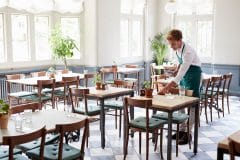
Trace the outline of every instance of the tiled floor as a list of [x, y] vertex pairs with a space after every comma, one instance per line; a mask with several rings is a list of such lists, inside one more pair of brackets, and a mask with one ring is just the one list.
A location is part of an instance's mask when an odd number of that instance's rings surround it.
[[[176, 157], [175, 152], [175, 146], [173, 143], [173, 150], [172, 155], [173, 159], [186, 160], [184, 159], [203, 160], [216, 160], [216, 154], [217, 144], [220, 140], [234, 132], [240, 129], [240, 117], [239, 119], [240, 111], [240, 102], [238, 97], [231, 97], [230, 101], [231, 110], [231, 114], [226, 113], [224, 119], [221, 114], [221, 119], [218, 119], [217, 112], [214, 112], [213, 122], [206, 124], [205, 121], [205, 116], [206, 115], [202, 114], [201, 119], [201, 125], [199, 133], [199, 141], [198, 154], [196, 155], [193, 154], [192, 150], [189, 149], [188, 145], [179, 146], [179, 155], [180, 156]], [[114, 125], [114, 120], [112, 116], [106, 116], [106, 148], [101, 150], [100, 145], [100, 139], [99, 122], [91, 123], [90, 127], [90, 131], [89, 148], [86, 149], [86, 153], [85, 160], [123, 160], [123, 139], [118, 137], [118, 130], [115, 130]], [[140, 156], [138, 153], [138, 134], [136, 134], [134, 138], [130, 138], [128, 150], [128, 154], [127, 159], [130, 160], [145, 159], [145, 154], [144, 136], [142, 136], [142, 153]], [[150, 160], [159, 160], [160, 158], [159, 152], [154, 152], [152, 143], [150, 143]], [[166, 160], [166, 144], [167, 140], [165, 135], [163, 148], [164, 156]], [[76, 142], [71, 145], [78, 145], [78, 143]], [[225, 156], [225, 160], [229, 158], [228, 156]], [[175, 141], [172, 142], [175, 143]]]

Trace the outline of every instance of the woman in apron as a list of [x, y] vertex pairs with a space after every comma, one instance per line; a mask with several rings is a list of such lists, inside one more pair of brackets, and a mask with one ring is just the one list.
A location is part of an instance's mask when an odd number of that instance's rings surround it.
[[[200, 95], [200, 90], [199, 90], [201, 78], [201, 64], [200, 59], [194, 49], [186, 43], [182, 41], [182, 33], [180, 30], [174, 29], [170, 31], [169, 31], [167, 35], [167, 39], [171, 47], [175, 52], [176, 50], [176, 55], [178, 59], [179, 65], [175, 78], [162, 89], [160, 90], [159, 94], [163, 94], [167, 93], [170, 88], [175, 86], [179, 84], [180, 85], [184, 87], [189, 90], [193, 90], [193, 96], [195, 97], [199, 97]], [[179, 139], [179, 144], [186, 144], [191, 140], [191, 136], [188, 137], [187, 130], [187, 123], [188, 122], [184, 123], [180, 126]], [[190, 108], [190, 115], [189, 124], [190, 130], [192, 129], [194, 122], [194, 114], [195, 108], [194, 106]], [[173, 134], [173, 138], [177, 137]]]

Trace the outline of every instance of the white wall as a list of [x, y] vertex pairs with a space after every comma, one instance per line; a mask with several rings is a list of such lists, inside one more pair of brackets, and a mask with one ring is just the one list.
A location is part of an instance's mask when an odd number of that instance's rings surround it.
[[240, 39], [239, 41], [240, 33], [240, 12], [239, 8], [240, 4], [240, 0], [216, 0], [216, 6], [215, 27], [215, 42], [214, 47], [215, 49], [213, 63], [218, 64], [235, 64], [239, 65], [240, 63]]

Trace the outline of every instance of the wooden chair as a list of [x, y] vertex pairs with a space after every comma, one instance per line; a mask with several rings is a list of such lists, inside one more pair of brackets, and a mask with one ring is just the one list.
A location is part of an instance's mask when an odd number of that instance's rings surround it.
[[[185, 123], [189, 118], [189, 108], [186, 115], [186, 113], [174, 112], [173, 113], [173, 124], [176, 124], [177, 125], [176, 134], [176, 156], [178, 156], [178, 149], [179, 133], [179, 126], [181, 123]], [[155, 114], [151, 117], [159, 119], [168, 120], [168, 114], [164, 112], [163, 113]], [[179, 94], [179, 89], [177, 88], [170, 88], [169, 93], [177, 95]], [[185, 95], [188, 96], [192, 96], [193, 93], [192, 90], [185, 90]], [[187, 130], [188, 136], [188, 138], [190, 134], [189, 123], [188, 121]], [[191, 149], [191, 142], [189, 139], [189, 149]], [[155, 149], [157, 144], [157, 142], [155, 145]], [[169, 136], [171, 136], [170, 134]]]
[[29, 133], [21, 135], [15, 136], [7, 136], [3, 137], [3, 145], [9, 145], [9, 152], [8, 159], [10, 160], [19, 159], [23, 160], [27, 160], [27, 158], [26, 158], [20, 154], [13, 155], [14, 152], [13, 151], [15, 146], [21, 144], [31, 141], [32, 141], [38, 138], [41, 138], [41, 144], [39, 149], [37, 153], [38, 153], [39, 156], [38, 157], [39, 160], [44, 160], [43, 156], [44, 152], [44, 148], [45, 138], [46, 131], [45, 127], [42, 128], [36, 131]]
[[[138, 84], [137, 73], [129, 73], [132, 74], [133, 74], [134, 78], [132, 78], [128, 77], [129, 74], [125, 74], [124, 76], [124, 80], [126, 81], [130, 81], [134, 82], [135, 86], [134, 87], [138, 85], [137, 82]], [[133, 64], [126, 64], [125, 67], [128, 68], [137, 68], [140, 66]]]
[[[117, 99], [111, 100], [109, 100], [105, 101], [104, 106], [105, 107], [111, 109], [113, 109], [115, 112], [114, 117], [115, 115], [115, 127], [117, 130], [117, 117], [119, 117], [119, 137], [121, 137], [121, 130], [122, 126], [121, 128], [122, 120], [122, 111], [124, 107], [123, 106], [123, 100], [122, 98], [118, 101]], [[132, 81], [116, 80], [114, 80], [114, 84], [113, 85], [114, 87], [125, 88], [133, 89], [134, 87], [134, 82]], [[117, 114], [117, 112], [119, 109], [119, 114]], [[112, 115], [111, 113], [110, 115]]]
[[39, 72], [33, 72], [31, 73], [31, 77], [39, 77], [46, 76], [46, 71], [41, 71]]
[[[117, 70], [115, 68], [111, 67], [104, 67], [99, 71], [101, 71], [102, 81], [107, 84], [113, 84], [115, 79], [117, 79]], [[112, 75], [112, 79], [111, 77], [110, 80], [106, 80], [106, 75]]]
[[94, 78], [94, 73], [88, 73], [84, 74], [85, 87], [88, 87], [88, 80], [92, 78]]
[[[31, 93], [33, 92], [24, 91], [25, 89], [24, 85], [14, 84], [11, 83], [7, 81], [6, 84], [7, 82], [7, 86], [8, 100], [11, 107], [12, 103], [12, 100], [17, 100], [17, 104], [19, 104], [23, 97], [26, 96], [33, 94]], [[20, 79], [25, 76], [22, 74], [15, 74], [13, 75], [6, 75], [7, 80], [16, 80]]]
[[202, 112], [202, 108], [206, 109], [205, 110], [205, 113], [206, 123], [208, 123], [207, 108], [209, 104], [208, 101], [208, 96], [210, 93], [209, 89], [210, 83], [210, 78], [205, 78], [207, 79], [203, 79], [202, 82], [200, 89], [200, 100], [201, 114]]
[[[99, 106], [96, 104], [88, 104], [88, 99], [86, 98], [86, 94], [89, 94], [89, 89], [85, 88], [69, 88], [69, 93], [72, 106], [72, 111], [73, 113], [77, 113], [86, 115], [91, 116], [95, 116], [100, 114], [100, 106]], [[82, 100], [83, 102], [80, 101]]]
[[[20, 113], [25, 111], [23, 110], [30, 109], [31, 109], [33, 113], [34, 112], [37, 110], [39, 110], [40, 106], [39, 108], [40, 104], [38, 103], [27, 103], [25, 104], [17, 105], [11, 108], [10, 107], [10, 112], [11, 114], [15, 114]], [[36, 140], [22, 144], [17, 145], [16, 147], [20, 149], [24, 152], [28, 151], [29, 150], [39, 147], [41, 144], [41, 140], [39, 139], [37, 140]], [[55, 134], [48, 133], [50, 134], [46, 134], [45, 141], [46, 139], [45, 144], [49, 144], [54, 142], [58, 139], [59, 135]]]
[[[24, 99], [31, 102], [39, 102], [41, 105], [40, 109], [42, 109], [43, 104], [47, 102], [47, 101], [51, 101], [52, 105], [52, 108], [55, 108], [55, 99], [54, 95], [55, 85], [55, 79], [52, 79], [48, 80], [37, 80], [37, 83], [38, 93], [33, 94], [29, 96], [25, 96]], [[43, 92], [44, 87], [45, 88], [49, 88], [48, 89], [50, 88], [50, 92]]]
[[222, 102], [223, 116], [224, 118], [224, 100], [226, 97], [227, 101], [228, 112], [230, 115], [229, 100], [229, 91], [231, 83], [232, 75], [232, 73], [228, 73], [230, 74], [223, 75], [223, 84], [222, 88], [219, 89], [219, 93], [222, 97], [220, 98], [222, 98]]
[[[158, 119], [154, 118], [150, 118], [149, 113], [149, 109], [151, 108], [152, 104], [152, 99], [148, 99], [144, 98], [143, 99], [139, 98], [130, 97], [125, 97], [124, 101], [125, 103], [124, 110], [124, 114], [126, 122], [125, 123], [126, 126], [124, 144], [124, 159], [126, 159], [127, 151], [128, 151], [129, 131], [130, 130], [135, 132], [139, 132], [139, 152], [141, 155], [141, 134], [142, 132], [146, 132], [146, 160], [148, 160], [149, 150], [149, 133], [153, 133], [157, 135], [158, 134], [158, 130], [160, 130], [161, 137], [160, 138], [160, 150], [161, 158], [163, 158], [162, 151], [162, 131], [163, 125], [168, 122], [165, 120]], [[145, 109], [145, 116], [138, 117], [132, 120], [129, 120], [129, 107], [139, 107], [143, 109]]]
[[66, 104], [66, 100], [69, 100], [69, 95], [68, 97], [69, 93], [68, 92], [70, 87], [73, 87], [78, 88], [79, 84], [79, 76], [73, 76], [71, 77], [62, 77], [62, 81], [64, 82], [64, 86], [63, 90], [56, 90], [54, 94], [56, 99], [56, 106], [58, 106], [57, 103], [58, 103], [60, 98], [63, 98], [64, 100], [64, 105]]
[[222, 78], [221, 76], [217, 77], [211, 77], [210, 90], [210, 94], [209, 92], [208, 97], [210, 102], [209, 105], [210, 109], [210, 113], [211, 123], [212, 121], [212, 111], [213, 107], [217, 110], [218, 116], [219, 119], [220, 117], [220, 113], [219, 115], [220, 110], [218, 102], [219, 96], [219, 90], [221, 86]]
[[[44, 156], [43, 154], [44, 159], [59, 160], [73, 160], [78, 159], [83, 160], [84, 158], [85, 146], [86, 140], [89, 124], [88, 119], [86, 119], [78, 122], [66, 124], [57, 124], [56, 127], [56, 133], [57, 131], [60, 135], [59, 143], [52, 144], [48, 145], [45, 145], [44, 152]], [[71, 132], [77, 130], [81, 129], [84, 128], [82, 139], [79, 149], [62, 142], [64, 141], [65, 133]], [[38, 159], [39, 156], [39, 152], [40, 148], [36, 148], [36, 149], [31, 150], [26, 153], [31, 159]]]
[[240, 149], [240, 143], [239, 139], [240, 135], [240, 131], [238, 131], [225, 138], [218, 143], [217, 150], [217, 160], [223, 160], [224, 158], [224, 154], [230, 154], [230, 159], [233, 160], [234, 160], [234, 156], [240, 156], [240, 152], [239, 147]]

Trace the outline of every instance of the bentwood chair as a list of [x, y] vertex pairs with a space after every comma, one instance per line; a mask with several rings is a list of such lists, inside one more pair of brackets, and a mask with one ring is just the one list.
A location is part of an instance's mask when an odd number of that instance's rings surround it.
[[[102, 78], [102, 81], [107, 84], [113, 84], [115, 79], [117, 79], [117, 72], [116, 68], [110, 67], [104, 67], [100, 69]], [[106, 78], [107, 80], [106, 76], [108, 75], [112, 77], [112, 78], [109, 79], [109, 77], [107, 81]]]
[[224, 101], [225, 97], [227, 101], [228, 112], [230, 115], [229, 100], [229, 91], [232, 77], [232, 73], [228, 73], [228, 74], [223, 75], [223, 80], [222, 84], [223, 82], [222, 88], [219, 89], [219, 93], [222, 97], [221, 96], [222, 100], [223, 115], [224, 117]]
[[32, 141], [36, 139], [41, 138], [41, 141], [40, 148], [37, 153], [38, 153], [39, 156], [38, 157], [39, 160], [44, 160], [43, 156], [44, 152], [44, 148], [45, 138], [46, 131], [45, 127], [42, 128], [36, 131], [29, 133], [21, 135], [13, 136], [7, 136], [3, 137], [3, 145], [9, 145], [9, 147], [8, 156], [4, 158], [1, 158], [1, 160], [27, 160], [29, 159], [25, 157], [20, 154], [14, 154], [14, 147], [17, 145]]
[[[152, 99], [142, 98], [129, 97], [125, 97], [124, 102], [125, 102], [124, 111], [125, 120], [126, 120], [125, 124], [126, 126], [124, 144], [124, 159], [126, 159], [126, 157], [128, 150], [129, 132], [130, 130], [134, 132], [139, 132], [139, 152], [141, 155], [141, 133], [144, 132], [146, 133], [146, 160], [150, 159], [149, 158], [149, 133], [153, 133], [158, 136], [158, 132], [160, 129], [160, 151], [161, 157], [163, 160], [162, 149], [162, 131], [163, 125], [167, 123], [167, 121], [165, 120], [153, 118], [152, 119], [149, 115], [149, 111], [152, 105]], [[129, 116], [129, 108], [131, 107], [138, 107], [145, 110], [143, 114], [143, 116], [138, 117], [132, 120], [130, 120]], [[157, 141], [157, 139], [154, 140]]]
[[210, 78], [206, 78], [202, 80], [202, 83], [200, 89], [200, 100], [201, 114], [202, 112], [202, 108], [206, 109], [205, 110], [205, 113], [206, 123], [208, 123], [207, 109], [209, 105], [208, 99], [208, 95], [210, 95], [209, 86], [210, 88]]
[[[25, 104], [17, 105], [11, 108], [10, 110], [11, 114], [17, 114], [23, 112], [28, 109], [28, 110], [32, 110], [32, 112], [34, 112], [39, 109], [40, 104], [38, 103], [27, 103]], [[25, 152], [32, 149], [39, 147], [41, 145], [41, 141], [42, 140], [39, 139], [29, 142], [17, 145], [16, 147], [20, 149], [24, 152]], [[58, 139], [59, 135], [58, 134], [54, 134], [48, 133], [50, 134], [46, 134], [45, 139], [45, 144], [53, 143], [54, 142]]]
[[[24, 91], [25, 89], [24, 85], [14, 84], [10, 83], [12, 82], [7, 81], [7, 86], [8, 100], [10, 105], [13, 105], [12, 100], [17, 100], [17, 103], [18, 105], [24, 96], [27, 96], [32, 94], [32, 92]], [[22, 74], [15, 74], [13, 75], [6, 75], [7, 80], [16, 80], [20, 79], [25, 76]]]
[[[176, 134], [176, 156], [178, 156], [178, 149], [179, 133], [179, 125], [187, 121], [188, 121], [189, 117], [189, 108], [187, 112], [188, 113], [183, 113], [179, 111], [177, 112], [173, 112], [173, 124], [175, 124], [177, 125]], [[168, 114], [165, 112], [161, 112], [163, 113], [155, 114], [151, 117], [159, 119], [168, 120]], [[170, 88], [169, 93], [177, 95], [179, 94], [179, 89], [177, 88]], [[188, 96], [192, 96], [192, 90], [185, 90], [185, 95]], [[187, 128], [188, 138], [190, 135], [189, 122], [186, 123], [188, 123]], [[191, 140], [189, 137], [189, 147], [191, 150]], [[155, 147], [156, 149], [156, 144]], [[170, 134], [169, 136], [171, 136]]]
[[[42, 109], [43, 104], [49, 101], [51, 101], [52, 105], [52, 108], [55, 108], [55, 100], [54, 96], [55, 84], [55, 79], [51, 79], [49, 80], [37, 80], [37, 84], [38, 92], [29, 96], [25, 96], [24, 99], [27, 101], [33, 102], [37, 102], [41, 104], [40, 107], [41, 105], [40, 109]], [[44, 90], [45, 88], [50, 89], [50, 92], [44, 92]]]
[[[117, 130], [117, 117], [119, 117], [119, 137], [121, 137], [122, 116], [122, 112], [124, 107], [123, 106], [123, 101], [122, 97], [120, 97], [119, 96], [118, 99], [107, 100], [106, 102], [105, 100], [104, 107], [114, 110], [115, 112], [114, 117], [115, 115], [115, 127]], [[132, 81], [116, 80], [114, 80], [114, 82], [113, 86], [115, 87], [122, 88], [126, 88], [133, 89], [134, 87], [134, 82]], [[119, 114], [117, 114], [117, 112], [119, 109]], [[120, 98], [120, 101], [119, 99], [118, 101], [119, 97]], [[112, 115], [111, 113], [110, 115]]]
[[[57, 131], [60, 135], [60, 138], [58, 143], [51, 144], [47, 145], [45, 145], [44, 150], [44, 156], [43, 154], [44, 160], [74, 160], [78, 159], [82, 160], [84, 159], [85, 145], [88, 131], [89, 123], [88, 119], [86, 119], [78, 122], [66, 124], [57, 124], [55, 128], [56, 128], [56, 133]], [[82, 140], [79, 146], [81, 147], [77, 148], [76, 148], [72, 146], [65, 143], [64, 142], [64, 138], [66, 133], [72, 132], [79, 129], [83, 129], [83, 133]], [[39, 160], [39, 152], [40, 148], [36, 148], [36, 149], [31, 150], [26, 153], [30, 158], [35, 160]]]

